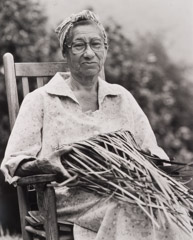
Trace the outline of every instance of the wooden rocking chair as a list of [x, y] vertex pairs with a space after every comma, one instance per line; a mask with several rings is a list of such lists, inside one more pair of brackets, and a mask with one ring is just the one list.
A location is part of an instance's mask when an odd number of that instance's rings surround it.
[[[18, 199], [22, 234], [23, 240], [43, 239], [50, 240], [59, 240], [59, 231], [62, 231], [63, 239], [73, 239], [72, 225], [60, 225], [57, 221], [55, 197], [55, 192], [53, 187], [49, 183], [55, 180], [55, 174], [41, 174], [43, 175], [38, 175], [26, 177], [19, 179], [17, 186]], [[18, 113], [19, 107], [18, 88], [19, 80], [20, 78], [23, 91], [22, 99], [30, 90], [30, 84], [36, 82], [36, 87], [41, 87], [57, 72], [62, 72], [66, 71], [66, 64], [63, 62], [32, 63], [15, 63], [12, 54], [6, 53], [3, 58], [7, 97], [10, 123], [10, 128], [12, 129]], [[42, 191], [43, 200], [42, 207], [33, 202], [36, 200], [36, 194], [34, 194], [34, 190], [38, 191]], [[44, 215], [38, 215], [40, 208]]]

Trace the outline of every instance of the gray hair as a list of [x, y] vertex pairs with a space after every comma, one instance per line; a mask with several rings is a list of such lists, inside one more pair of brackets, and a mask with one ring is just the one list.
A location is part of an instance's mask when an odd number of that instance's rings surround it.
[[102, 33], [104, 40], [105, 47], [107, 48], [108, 44], [108, 41], [106, 32], [101, 22], [100, 22], [98, 17], [92, 12], [88, 10], [84, 10], [76, 14], [72, 14], [71, 16], [67, 18], [56, 28], [55, 32], [57, 33], [61, 48], [63, 53], [65, 53], [65, 43], [71, 28], [78, 22], [85, 20], [90, 20], [90, 21], [95, 23], [98, 26]]

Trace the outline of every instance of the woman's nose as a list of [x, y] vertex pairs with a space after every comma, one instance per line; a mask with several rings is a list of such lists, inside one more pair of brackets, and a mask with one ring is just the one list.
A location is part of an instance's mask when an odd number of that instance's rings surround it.
[[89, 44], [87, 44], [84, 54], [85, 57], [92, 57], [96, 54], [95, 53], [92, 49]]

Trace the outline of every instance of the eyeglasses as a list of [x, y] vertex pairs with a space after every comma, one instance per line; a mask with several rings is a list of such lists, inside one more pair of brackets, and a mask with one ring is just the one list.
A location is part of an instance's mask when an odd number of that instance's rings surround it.
[[65, 45], [69, 48], [71, 48], [72, 53], [75, 54], [80, 54], [85, 52], [87, 48], [88, 44], [89, 45], [91, 49], [95, 52], [99, 52], [105, 49], [104, 41], [103, 43], [102, 41], [98, 39], [94, 39], [89, 42], [82, 41], [78, 41], [71, 44], [71, 46], [67, 45]]

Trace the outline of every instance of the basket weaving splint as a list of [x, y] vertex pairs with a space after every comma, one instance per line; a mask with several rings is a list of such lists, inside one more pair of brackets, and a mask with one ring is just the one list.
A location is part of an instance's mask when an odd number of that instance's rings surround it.
[[[62, 163], [72, 176], [72, 181], [68, 181], [67, 186], [71, 187], [76, 186], [82, 187], [90, 191], [94, 191], [102, 195], [113, 197], [125, 202], [137, 204], [146, 214], [151, 220], [154, 226], [160, 227], [160, 223], [164, 222], [163, 217], [169, 221], [173, 221], [186, 231], [189, 229], [186, 228], [187, 222], [193, 222], [188, 213], [186, 220], [177, 209], [183, 208], [189, 213], [193, 211], [193, 196], [189, 193], [189, 189], [181, 182], [179, 172], [187, 164], [173, 163], [159, 158], [143, 152], [137, 144], [129, 131], [117, 131], [109, 134], [102, 134], [84, 141], [72, 144], [72, 149], [67, 158], [62, 157]], [[165, 162], [170, 164], [171, 166], [165, 166]], [[174, 170], [171, 172], [172, 164]]]

